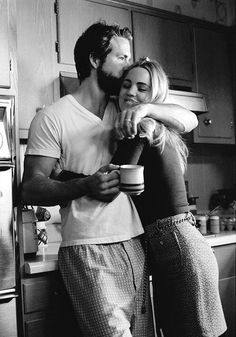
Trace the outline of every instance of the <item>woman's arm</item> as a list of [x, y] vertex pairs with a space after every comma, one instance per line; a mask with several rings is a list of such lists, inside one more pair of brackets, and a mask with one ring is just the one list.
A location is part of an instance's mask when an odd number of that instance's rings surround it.
[[194, 113], [180, 106], [175, 104], [170, 104], [158, 103], [154, 104], [148, 103], [146, 104], [141, 104], [134, 106], [119, 113], [117, 118], [115, 127], [116, 131], [120, 138], [129, 136], [133, 136], [137, 134], [137, 125], [143, 117], [150, 117], [161, 122], [167, 126], [172, 128], [181, 133], [187, 133], [191, 131], [198, 126], [198, 119]]

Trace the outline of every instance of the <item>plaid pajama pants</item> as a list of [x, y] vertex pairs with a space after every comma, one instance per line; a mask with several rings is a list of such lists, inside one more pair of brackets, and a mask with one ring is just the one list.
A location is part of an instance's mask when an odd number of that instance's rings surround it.
[[[135, 238], [130, 240], [119, 243], [92, 245], [82, 245], [65, 247], [61, 247], [59, 251], [59, 268], [61, 273], [68, 293], [72, 302], [77, 320], [84, 337], [154, 337], [153, 323], [148, 281], [148, 275], [145, 266], [145, 254], [139, 238]], [[142, 313], [142, 307], [144, 299], [146, 312]]]

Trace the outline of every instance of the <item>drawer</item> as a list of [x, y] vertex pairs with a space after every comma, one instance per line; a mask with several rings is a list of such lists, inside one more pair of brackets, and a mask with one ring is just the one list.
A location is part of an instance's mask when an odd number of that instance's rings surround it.
[[52, 306], [58, 293], [58, 286], [55, 280], [46, 277], [44, 278], [40, 278], [25, 280], [23, 286], [24, 308], [24, 313], [30, 313], [38, 311], [43, 311]]

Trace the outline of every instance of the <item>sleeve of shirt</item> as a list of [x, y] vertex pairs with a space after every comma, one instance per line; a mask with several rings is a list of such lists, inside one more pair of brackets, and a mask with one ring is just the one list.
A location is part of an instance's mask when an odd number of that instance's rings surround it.
[[59, 124], [54, 117], [53, 119], [54, 114], [51, 116], [43, 110], [38, 112], [31, 123], [29, 133], [28, 143], [27, 144], [26, 155], [38, 155], [50, 157], [55, 158], [60, 158], [61, 153], [60, 128]]

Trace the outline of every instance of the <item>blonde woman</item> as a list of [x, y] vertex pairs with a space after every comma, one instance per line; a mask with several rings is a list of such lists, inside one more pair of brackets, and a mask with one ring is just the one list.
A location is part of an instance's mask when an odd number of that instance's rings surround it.
[[[139, 135], [132, 139], [123, 139], [120, 143], [112, 163], [117, 164], [137, 163], [144, 165], [145, 179], [145, 191], [140, 195], [133, 198], [146, 233], [146, 240], [148, 244], [148, 258], [153, 279], [154, 297], [156, 320], [158, 327], [162, 329], [165, 337], [218, 337], [226, 330], [226, 326], [218, 289], [218, 268], [216, 260], [211, 248], [195, 226], [195, 219], [189, 211], [183, 175], [186, 167], [188, 150], [184, 142], [176, 132], [153, 120], [144, 118], [139, 124]], [[143, 59], [130, 66], [125, 72], [119, 96], [120, 111], [144, 103], [164, 102], [168, 94], [168, 79], [161, 66], [155, 61]], [[132, 129], [132, 120], [127, 120], [127, 130]]]

